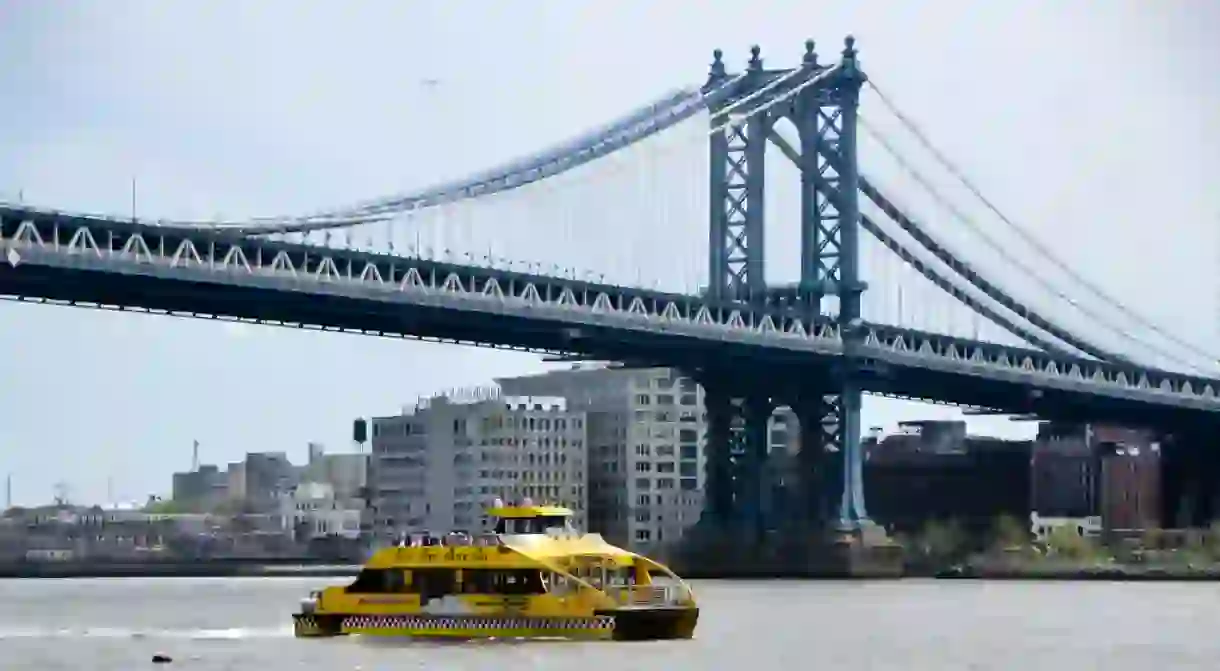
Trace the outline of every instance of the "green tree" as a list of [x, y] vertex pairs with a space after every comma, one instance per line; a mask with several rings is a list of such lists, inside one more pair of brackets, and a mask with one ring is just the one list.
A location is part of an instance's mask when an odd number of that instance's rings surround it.
[[1029, 545], [1031, 534], [1027, 526], [1022, 524], [1017, 517], [1010, 515], [1001, 515], [994, 521], [991, 532], [992, 548], [1003, 551], [1013, 549], [1026, 549]]
[[1057, 557], [1079, 561], [1086, 560], [1095, 560], [1100, 558], [1099, 548], [1093, 540], [1080, 534], [1075, 526], [1068, 525], [1052, 528], [1047, 537], [1047, 547], [1051, 554]]
[[917, 548], [926, 558], [936, 562], [949, 561], [960, 557], [966, 550], [966, 535], [957, 521], [930, 520], [925, 524], [916, 540]]

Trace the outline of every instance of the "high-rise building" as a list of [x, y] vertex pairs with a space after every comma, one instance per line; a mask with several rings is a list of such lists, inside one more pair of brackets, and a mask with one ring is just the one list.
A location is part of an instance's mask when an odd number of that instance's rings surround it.
[[[638, 550], [657, 552], [675, 544], [699, 519], [704, 505], [706, 422], [703, 390], [693, 379], [668, 368], [632, 369], [583, 364], [539, 375], [498, 379], [498, 383], [505, 394], [562, 396], [572, 409], [586, 411], [589, 425], [589, 529], [604, 534], [611, 541]], [[770, 458], [767, 471], [775, 485], [782, 485], [800, 437], [791, 411], [780, 408], [769, 424]]]
[[565, 397], [572, 408], [587, 412], [589, 426], [590, 530], [604, 534], [610, 541], [642, 550], [678, 541], [684, 531], [696, 522], [702, 509], [705, 465], [704, 450], [706, 423], [702, 390], [693, 380], [669, 369], [627, 369], [578, 365], [570, 370], [554, 371], [540, 375], [497, 380], [506, 394], [541, 394]]
[[374, 532], [384, 539], [422, 531], [481, 530], [486, 522], [483, 512], [496, 498], [561, 504], [573, 508], [578, 526], [587, 523], [587, 428], [585, 412], [570, 410], [566, 399], [540, 396], [501, 396], [491, 391], [477, 395], [433, 397], [398, 416], [373, 418], [369, 480]]

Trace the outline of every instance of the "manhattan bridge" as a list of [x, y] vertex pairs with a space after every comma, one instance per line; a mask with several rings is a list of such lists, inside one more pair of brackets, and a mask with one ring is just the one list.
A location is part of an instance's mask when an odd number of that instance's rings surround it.
[[[760, 529], [776, 523], [761, 476], [768, 455], [767, 422], [777, 407], [791, 407], [800, 422], [799, 482], [784, 515], [857, 530], [868, 521], [862, 477], [861, 397], [867, 394], [945, 403], [980, 412], [1022, 414], [1069, 421], [1108, 421], [1162, 432], [1166, 499], [1196, 523], [1211, 519], [1217, 469], [1208, 442], [1220, 421], [1213, 357], [1136, 314], [1070, 269], [1001, 212], [864, 73], [851, 37], [832, 58], [819, 57], [811, 40], [796, 67], [765, 68], [756, 46], [741, 70], [731, 69], [717, 50], [704, 85], [673, 91], [573, 140], [516, 161], [438, 186], [311, 214], [228, 221], [166, 221], [73, 212], [0, 202], [0, 295], [13, 299], [430, 340], [680, 369], [704, 386], [708, 421], [705, 521]], [[899, 150], [873, 117], [891, 117], [992, 213], [1039, 250], [1040, 259], [1019, 258], [997, 243]], [[947, 235], [953, 229], [972, 231], [1062, 307], [1042, 310], [1004, 286], [1014, 284], [972, 262]], [[888, 157], [946, 215], [913, 206], [858, 158]], [[1073, 288], [1045, 280], [1047, 263], [1067, 272]], [[767, 279], [782, 262], [792, 270], [785, 282]], [[1087, 305], [1068, 296], [1082, 288], [1094, 299]]]

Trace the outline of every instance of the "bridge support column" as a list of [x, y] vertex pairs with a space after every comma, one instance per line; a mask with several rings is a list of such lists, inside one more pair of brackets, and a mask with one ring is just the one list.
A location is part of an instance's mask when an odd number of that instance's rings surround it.
[[733, 468], [731, 452], [734, 412], [732, 399], [727, 390], [709, 381], [704, 381], [705, 409], [707, 413], [707, 428], [705, 452], [706, 470], [704, 510], [700, 520], [703, 525], [719, 528], [727, 523], [732, 512], [733, 502]]
[[[708, 295], [716, 300], [760, 301], [765, 299], [767, 289], [764, 271], [764, 218], [765, 152], [772, 119], [768, 113], [753, 114], [743, 124], [730, 123], [730, 114], [721, 111], [739, 96], [744, 98], [766, 84], [759, 47], [754, 46], [746, 76], [737, 82], [738, 90], [718, 107], [711, 108], [710, 125], [714, 131], [709, 140], [710, 175], [709, 278]], [[717, 49], [705, 89], [716, 89], [729, 81], [722, 58], [722, 53]]]
[[770, 397], [755, 394], [742, 399], [744, 464], [741, 484], [743, 523], [750, 533], [761, 541], [768, 524], [768, 500], [769, 487], [767, 463], [769, 456], [769, 424], [774, 408]]
[[1220, 455], [1212, 447], [1215, 429], [1210, 426], [1177, 430], [1162, 443], [1161, 453], [1162, 525], [1168, 528], [1199, 528], [1209, 526], [1220, 518]]
[[823, 389], [813, 389], [798, 396], [793, 408], [797, 416], [800, 434], [797, 461], [797, 497], [792, 501], [795, 509], [792, 521], [798, 533], [808, 533], [825, 529], [832, 514], [833, 496], [841, 491], [838, 482], [841, 469], [836, 469], [835, 460], [840, 453], [827, 451], [827, 433], [835, 434], [838, 421], [838, 414], [834, 396], [828, 396]]
[[863, 455], [861, 429], [860, 407], [862, 396], [859, 386], [854, 380], [849, 380], [844, 383], [839, 396], [840, 412], [840, 441], [842, 486], [839, 509], [839, 529], [846, 531], [854, 531], [871, 524], [865, 506], [863, 479]]
[[[841, 495], [839, 505], [839, 528], [851, 532], [869, 524], [864, 502], [860, 412], [862, 395], [858, 370], [862, 364], [856, 352], [863, 336], [861, 326], [861, 297], [866, 287], [859, 273], [859, 183], [856, 138], [859, 91], [866, 78], [858, 67], [853, 37], [846, 38], [838, 73], [823, 87], [814, 87], [801, 95], [792, 111], [801, 144], [802, 206], [801, 283], [802, 297], [815, 315], [835, 314], [844, 351], [836, 371], [834, 397], [836, 419], [833, 430], [823, 431], [823, 444], [841, 456]], [[812, 41], [807, 43], [804, 67], [811, 72], [821, 72]]]
[[768, 457], [768, 428], [773, 406], [771, 398], [748, 389], [732, 388], [734, 376], [726, 375], [702, 380], [707, 417], [705, 502], [701, 523], [704, 527], [716, 529], [718, 534], [724, 532], [762, 534], [766, 522], [765, 467]]

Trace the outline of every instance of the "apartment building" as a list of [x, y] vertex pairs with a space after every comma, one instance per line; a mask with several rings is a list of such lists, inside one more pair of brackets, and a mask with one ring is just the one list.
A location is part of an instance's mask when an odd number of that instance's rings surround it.
[[516, 502], [528, 497], [534, 501], [560, 504], [573, 508], [578, 526], [587, 524], [587, 425], [584, 411], [570, 410], [565, 398], [538, 396], [509, 396], [490, 390], [437, 397], [422, 401], [399, 416], [372, 419], [372, 450], [369, 474], [374, 533], [385, 539], [422, 531], [479, 530], [487, 523], [482, 511], [497, 498]]
[[572, 407], [588, 413], [590, 530], [604, 534], [610, 541], [642, 550], [679, 539], [683, 531], [697, 520], [702, 507], [704, 462], [702, 446], [705, 430], [702, 391], [694, 381], [668, 369], [631, 370], [598, 366], [577, 366], [570, 370], [554, 371], [540, 375], [496, 380], [507, 394], [543, 394], [564, 397]]
[[[589, 528], [616, 543], [642, 551], [654, 551], [677, 542], [700, 517], [704, 504], [706, 421], [703, 390], [694, 380], [668, 368], [631, 369], [595, 364], [579, 364], [570, 369], [529, 376], [496, 380], [505, 394], [535, 394], [564, 397], [573, 409], [587, 412], [589, 431]], [[783, 458], [773, 460], [767, 471], [776, 486], [781, 486], [799, 436], [792, 413], [783, 408], [774, 415], [769, 430], [770, 452]]]

